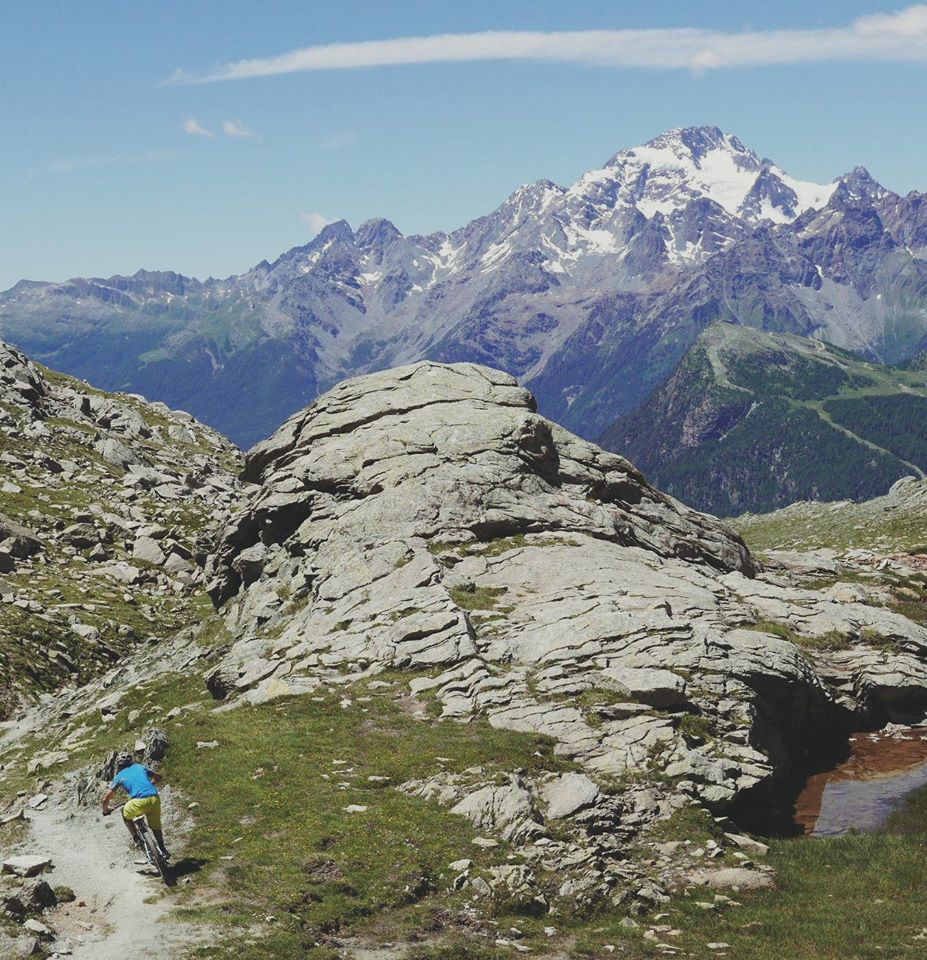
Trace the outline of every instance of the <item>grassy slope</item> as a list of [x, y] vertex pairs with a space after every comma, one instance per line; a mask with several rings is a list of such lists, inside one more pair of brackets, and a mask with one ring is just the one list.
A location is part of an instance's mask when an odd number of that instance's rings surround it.
[[[212, 946], [190, 950], [195, 957], [275, 960], [334, 957], [330, 939], [338, 933], [372, 931], [379, 940], [438, 936], [453, 945], [472, 921], [461, 913], [466, 903], [450, 891], [450, 862], [467, 856], [479, 867], [512, 863], [507, 845], [485, 850], [471, 844], [480, 831], [436, 803], [406, 796], [392, 788], [409, 779], [481, 766], [488, 771], [571, 769], [570, 763], [553, 756], [551, 742], [541, 738], [493, 729], [484, 723], [423, 722], [412, 717], [401, 694], [408, 677], [389, 690], [321, 688], [318, 695], [216, 713], [199, 677], [167, 676], [125, 695], [114, 718], [103, 724], [94, 713], [76, 716], [58, 736], [83, 728], [82, 742], [67, 763], [51, 771], [55, 776], [88, 763], [95, 769], [110, 750], [130, 743], [154, 722], [168, 731], [172, 744], [162, 768], [180, 807], [195, 801], [185, 845], [176, 865], [195, 879], [169, 892], [187, 919], [217, 928]], [[34, 785], [23, 769], [39, 743], [0, 756], [6, 770], [0, 782], [0, 808]], [[538, 931], [543, 921], [517, 916], [514, 920]], [[347, 813], [343, 808], [352, 804], [368, 807], [365, 812]], [[198, 748], [197, 743], [218, 741], [215, 749]], [[180, 716], [166, 717], [174, 707], [185, 707]]]
[[[450, 862], [466, 855], [480, 867], [510, 862], [507, 846], [482, 851], [471, 843], [478, 830], [434, 803], [401, 795], [393, 785], [443, 769], [458, 772], [477, 764], [489, 769], [564, 769], [545, 740], [491, 729], [483, 723], [424, 722], [412, 718], [400, 696], [405, 680], [390, 678], [392, 690], [321, 688], [318, 695], [215, 714], [198, 677], [168, 677], [127, 693], [114, 720], [104, 724], [94, 718], [70, 766], [96, 760], [155, 721], [168, 728], [172, 745], [162, 769], [174, 790], [176, 809], [196, 802], [178, 866], [192, 881], [167, 892], [189, 921], [214, 925], [209, 947], [191, 947], [191, 958], [254, 960], [328, 960], [340, 955], [335, 940], [348, 935], [375, 941], [422, 941], [411, 957], [453, 960], [511, 956], [511, 948], [494, 946], [495, 937], [516, 926], [535, 953], [583, 958], [604, 957], [610, 944], [624, 957], [660, 956], [660, 949], [641, 935], [650, 927], [666, 924], [682, 933], [656, 936], [695, 957], [712, 955], [707, 943], [731, 943], [729, 955], [750, 960], [858, 960], [919, 955], [907, 950], [927, 922], [927, 889], [923, 866], [927, 847], [927, 792], [909, 801], [884, 834], [833, 839], [773, 841], [768, 861], [778, 872], [777, 890], [735, 896], [739, 905], [722, 903], [702, 887], [681, 894], [634, 930], [621, 925], [621, 911], [587, 917], [555, 916], [537, 919], [483, 908], [484, 920], [465, 914], [467, 900], [449, 892]], [[7, 799], [29, 782], [20, 775], [22, 757], [0, 757], [8, 769], [0, 790]], [[684, 823], [680, 834], [703, 841], [710, 834], [699, 823]], [[368, 807], [364, 813], [345, 813], [349, 803]], [[164, 718], [177, 705], [185, 708], [179, 717]], [[73, 726], [88, 726], [87, 716], [73, 718]], [[197, 743], [218, 741], [215, 749], [198, 748]], [[558, 930], [552, 938], [542, 932], [547, 924]]]
[[[462, 900], [447, 892], [450, 862], [466, 855], [482, 866], [508, 862], [506, 847], [482, 852], [470, 843], [477, 830], [436, 804], [407, 798], [390, 789], [393, 784], [443, 768], [458, 772], [475, 763], [497, 768], [561, 766], [542, 741], [489, 729], [485, 724], [428, 724], [414, 720], [380, 691], [369, 701], [362, 692], [333, 690], [313, 697], [215, 715], [198, 679], [166, 677], [159, 685], [127, 695], [114, 721], [91, 728], [75, 762], [100, 758], [176, 706], [198, 704], [166, 723], [173, 744], [164, 767], [178, 806], [197, 801], [180, 866], [190, 870], [191, 884], [169, 892], [190, 920], [216, 925], [211, 948], [192, 951], [192, 956], [251, 960], [337, 957], [334, 935], [368, 936], [380, 942], [423, 936], [427, 942], [418, 955], [431, 959], [511, 956], [510, 949], [493, 947], [494, 929], [461, 915]], [[863, 958], [907, 956], [906, 947], [927, 923], [923, 864], [927, 848], [927, 801], [904, 811], [904, 834], [819, 841], [776, 841], [769, 859], [780, 877], [777, 891], [737, 898], [744, 904], [705, 911], [696, 903], [714, 899], [700, 890], [676, 899], [634, 932], [620, 926], [621, 914], [533, 919], [501, 913], [495, 919], [503, 932], [516, 924], [536, 951], [561, 950], [578, 957], [601, 957], [606, 944], [617, 945], [625, 957], [650, 957], [660, 952], [640, 936], [649, 924], [665, 923], [683, 931], [679, 937], [661, 937], [697, 957], [710, 955], [706, 943], [732, 943], [731, 955], [746, 958]], [[24, 788], [29, 781], [10, 778], [2, 792]], [[561, 936], [546, 938], [539, 928], [547, 923], [557, 927]], [[345, 814], [348, 803], [368, 806], [365, 813]], [[217, 749], [198, 749], [197, 742], [216, 740]], [[367, 780], [370, 775], [390, 777], [387, 784]], [[134, 724], [128, 720], [133, 709], [142, 711]]]
[[[707, 944], [729, 943], [727, 955], [745, 960], [862, 960], [923, 956], [923, 942], [913, 940], [927, 925], [927, 879], [923, 868], [927, 849], [927, 802], [923, 795], [917, 799], [916, 832], [895, 833], [893, 824], [884, 833], [830, 839], [774, 841], [767, 862], [776, 868], [778, 878], [777, 889], [736, 896], [739, 906], [724, 905], [706, 910], [698, 904], [714, 900], [709, 892], [695, 888], [690, 898], [680, 898], [668, 905], [660, 922], [682, 931], [681, 935], [660, 938], [699, 959], [716, 953]], [[601, 930], [580, 935], [578, 956], [603, 957], [605, 944], [622, 944], [625, 957], [658, 956], [659, 949], [643, 940], [638, 931], [627, 931], [612, 920]]]
[[829, 547], [836, 550], [859, 549], [918, 553], [927, 548], [927, 511], [915, 505], [893, 504], [882, 498], [862, 504], [834, 503], [801, 503], [767, 514], [747, 514], [731, 521], [755, 552], [773, 549], [811, 550]]

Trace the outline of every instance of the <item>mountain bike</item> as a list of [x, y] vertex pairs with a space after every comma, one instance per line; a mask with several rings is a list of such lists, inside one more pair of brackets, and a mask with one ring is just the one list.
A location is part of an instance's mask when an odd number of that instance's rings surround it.
[[[171, 886], [173, 882], [168, 864], [161, 854], [157, 843], [144, 815], [132, 819], [148, 863], [156, 867], [161, 878], [165, 885]], [[119, 804], [118, 806], [110, 808], [110, 815], [120, 810], [125, 804]]]
[[133, 819], [133, 824], [142, 843], [142, 847], [148, 860], [156, 867], [164, 883], [170, 887], [172, 883], [168, 864], [161, 854], [160, 850], [144, 815]]

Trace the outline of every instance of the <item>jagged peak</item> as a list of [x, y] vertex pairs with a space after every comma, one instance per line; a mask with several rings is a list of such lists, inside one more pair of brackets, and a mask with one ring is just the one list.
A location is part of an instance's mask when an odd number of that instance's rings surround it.
[[522, 184], [512, 192], [493, 214], [502, 213], [510, 215], [512, 211], [522, 210], [526, 207], [536, 209], [545, 205], [556, 197], [560, 197], [567, 191], [563, 188], [547, 178], [529, 183]]
[[698, 167], [705, 158], [715, 151], [721, 151], [735, 158], [738, 166], [757, 171], [764, 162], [736, 136], [726, 133], [716, 126], [690, 126], [674, 128], [655, 137], [640, 146], [620, 150], [610, 158], [606, 167], [623, 165], [629, 157], [639, 156], [651, 160], [661, 159], [654, 154], [666, 153], [665, 162], [686, 161]]
[[558, 193], [562, 193], [564, 189], [549, 179], [544, 178], [536, 181], [520, 185], [511, 195], [509, 199], [521, 199], [526, 197], [530, 197], [544, 195], [551, 192]]
[[[279, 266], [312, 254], [320, 255], [331, 244], [340, 241], [355, 242], [356, 236], [349, 223], [342, 219], [325, 225], [313, 238], [306, 243], [290, 248], [269, 264], [269, 269], [273, 270]], [[260, 264], [250, 272], [260, 269]]]
[[761, 163], [755, 153], [744, 145], [738, 137], [723, 131], [719, 127], [706, 125], [674, 128], [648, 141], [644, 146], [653, 149], [660, 149], [682, 147], [695, 159], [701, 159], [713, 150], [721, 149], [746, 156], [756, 163]]
[[336, 240], [355, 240], [355, 234], [347, 220], [343, 219], [339, 219], [325, 225], [311, 242], [309, 246]]
[[876, 196], [883, 195], [889, 192], [871, 174], [865, 166], [858, 165], [846, 174], [839, 177], [836, 182], [851, 191], [855, 195]]
[[358, 228], [353, 237], [360, 247], [369, 247], [375, 245], [382, 245], [398, 239], [402, 239], [403, 234], [388, 218], [378, 217], [366, 220]]

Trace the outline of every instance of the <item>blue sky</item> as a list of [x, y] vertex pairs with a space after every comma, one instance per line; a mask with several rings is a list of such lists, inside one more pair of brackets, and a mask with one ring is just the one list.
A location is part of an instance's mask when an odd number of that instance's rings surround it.
[[[619, 149], [638, 144], [673, 126], [716, 123], [801, 178], [827, 181], [861, 162], [894, 190], [927, 189], [927, 130], [922, 119], [927, 71], [927, 7], [864, 2], [605, 2], [536, 0], [273, 2], [84, 0], [80, 4], [35, 0], [5, 5], [0, 13], [0, 289], [19, 280], [133, 272], [141, 267], [223, 277], [308, 240], [322, 218], [388, 216], [406, 233], [453, 228], [494, 208], [516, 185], [544, 177], [566, 184]], [[371, 42], [437, 36], [443, 39], [381, 45]]]

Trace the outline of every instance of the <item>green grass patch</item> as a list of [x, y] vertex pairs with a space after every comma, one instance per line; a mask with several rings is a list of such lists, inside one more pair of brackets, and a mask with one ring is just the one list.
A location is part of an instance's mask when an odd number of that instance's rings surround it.
[[451, 597], [458, 607], [466, 611], [475, 610], [492, 610], [497, 607], [500, 599], [507, 591], [505, 587], [477, 587], [472, 583], [456, 587], [450, 590]]
[[710, 719], [702, 714], [687, 713], [682, 715], [677, 725], [677, 730], [680, 734], [688, 739], [693, 739], [700, 742], [704, 742], [714, 738], [715, 734], [715, 729]]
[[743, 628], [774, 635], [790, 642], [806, 651], [813, 652], [824, 652], [847, 649], [853, 646], [851, 639], [835, 630], [819, 636], [807, 636], [799, 634], [787, 625], [774, 621], [760, 621], [753, 624], [747, 625]]
[[692, 803], [680, 808], [667, 817], [657, 821], [647, 835], [647, 839], [663, 841], [680, 840], [688, 840], [694, 843], [703, 843], [712, 839], [717, 841], [722, 838], [722, 832], [709, 812], [699, 805]]
[[529, 537], [523, 534], [517, 534], [510, 537], [499, 538], [489, 541], [470, 541], [462, 542], [441, 540], [430, 543], [428, 549], [434, 555], [452, 554], [459, 557], [475, 556], [496, 557], [513, 550], [531, 547], [576, 546], [576, 542], [568, 538], [546, 537]]
[[[817, 840], [795, 839], [772, 841], [770, 854], [764, 860], [776, 870], [776, 887], [770, 891], [729, 893], [739, 905], [716, 904], [714, 909], [703, 909], [698, 903], [713, 903], [715, 893], [699, 886], [659, 908], [661, 919], [639, 918], [640, 928], [632, 931], [621, 926], [619, 916], [600, 916], [597, 923], [577, 925], [574, 956], [589, 959], [605, 956], [605, 944], [619, 945], [620, 956], [636, 959], [660, 955], [660, 948], [641, 937], [646, 927], [662, 923], [682, 934], [657, 937], [693, 957], [709, 957], [722, 951], [708, 949], [708, 943], [729, 943], [725, 955], [743, 960], [865, 960], [924, 956], [924, 940], [914, 940], [927, 926], [927, 881], [923, 870], [927, 849], [927, 790], [910, 797], [880, 833]], [[708, 828], [686, 809], [675, 815], [663, 830], [667, 839], [687, 839]]]

